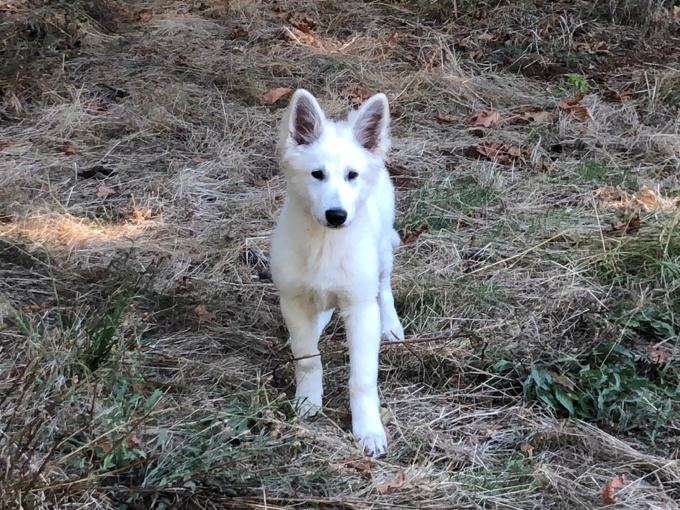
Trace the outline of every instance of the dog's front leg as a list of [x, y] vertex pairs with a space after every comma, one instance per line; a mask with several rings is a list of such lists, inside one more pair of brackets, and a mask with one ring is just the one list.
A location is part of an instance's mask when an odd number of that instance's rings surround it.
[[380, 415], [380, 406], [377, 387], [380, 341], [380, 309], [376, 299], [368, 302], [352, 303], [346, 311], [347, 335], [350, 353], [350, 376], [349, 387], [353, 429], [353, 433], [363, 449], [373, 455], [379, 455], [385, 452], [387, 445], [386, 435]]
[[311, 302], [306, 299], [287, 297], [281, 294], [281, 307], [291, 338], [291, 349], [295, 361], [296, 383], [296, 397], [299, 401], [297, 410], [301, 416], [306, 417], [315, 415], [322, 405], [323, 386], [322, 379], [322, 365], [318, 348], [319, 336], [330, 318], [332, 310], [320, 314], [311, 306]]

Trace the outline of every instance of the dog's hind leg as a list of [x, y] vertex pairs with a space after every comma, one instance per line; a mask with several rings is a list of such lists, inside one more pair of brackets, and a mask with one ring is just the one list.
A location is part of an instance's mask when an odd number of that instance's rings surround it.
[[345, 310], [347, 333], [350, 355], [350, 379], [349, 383], [350, 397], [350, 405], [352, 414], [353, 434], [359, 442], [362, 449], [373, 455], [379, 455], [385, 452], [387, 445], [386, 435], [380, 415], [380, 406], [377, 387], [380, 341], [380, 310], [376, 300], [349, 303], [349, 307]]
[[291, 338], [291, 349], [295, 361], [296, 383], [296, 397], [298, 401], [298, 413], [304, 417], [314, 416], [322, 405], [323, 386], [322, 379], [322, 366], [318, 344], [320, 335], [330, 319], [333, 309], [319, 313], [312, 307], [310, 302], [299, 298], [289, 298], [281, 295], [281, 307]]
[[383, 340], [388, 341], [404, 340], [404, 331], [395, 308], [394, 299], [391, 286], [391, 275], [393, 264], [393, 255], [392, 250], [393, 242], [384, 241], [381, 248], [380, 261], [381, 266], [379, 283], [378, 300], [380, 308], [381, 322], [381, 336]]

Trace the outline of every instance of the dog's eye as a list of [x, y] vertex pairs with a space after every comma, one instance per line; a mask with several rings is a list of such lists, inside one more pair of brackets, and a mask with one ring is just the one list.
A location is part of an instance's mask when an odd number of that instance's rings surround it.
[[351, 181], [357, 178], [358, 176], [358, 172], [352, 170], [348, 172], [347, 177], [348, 180]]
[[323, 180], [324, 178], [324, 174], [322, 170], [314, 170], [316, 171], [312, 171], [311, 175], [316, 179], [319, 180]]

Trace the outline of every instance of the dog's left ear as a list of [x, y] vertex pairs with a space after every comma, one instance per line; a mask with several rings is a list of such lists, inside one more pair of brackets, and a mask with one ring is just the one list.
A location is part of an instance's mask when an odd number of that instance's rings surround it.
[[373, 96], [361, 106], [361, 108], [350, 116], [350, 122], [355, 138], [359, 144], [374, 154], [384, 157], [389, 149], [390, 142], [388, 129], [390, 120], [388, 99], [384, 94], [380, 93]]

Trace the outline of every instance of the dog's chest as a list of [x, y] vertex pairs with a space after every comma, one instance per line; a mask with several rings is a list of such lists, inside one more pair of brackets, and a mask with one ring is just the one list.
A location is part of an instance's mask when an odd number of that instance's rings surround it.
[[299, 272], [304, 286], [317, 293], [334, 295], [339, 294], [355, 293], [363, 288], [370, 288], [377, 285], [378, 265], [377, 248], [373, 243], [354, 239], [339, 237], [315, 241], [302, 246], [299, 261], [301, 265]]

